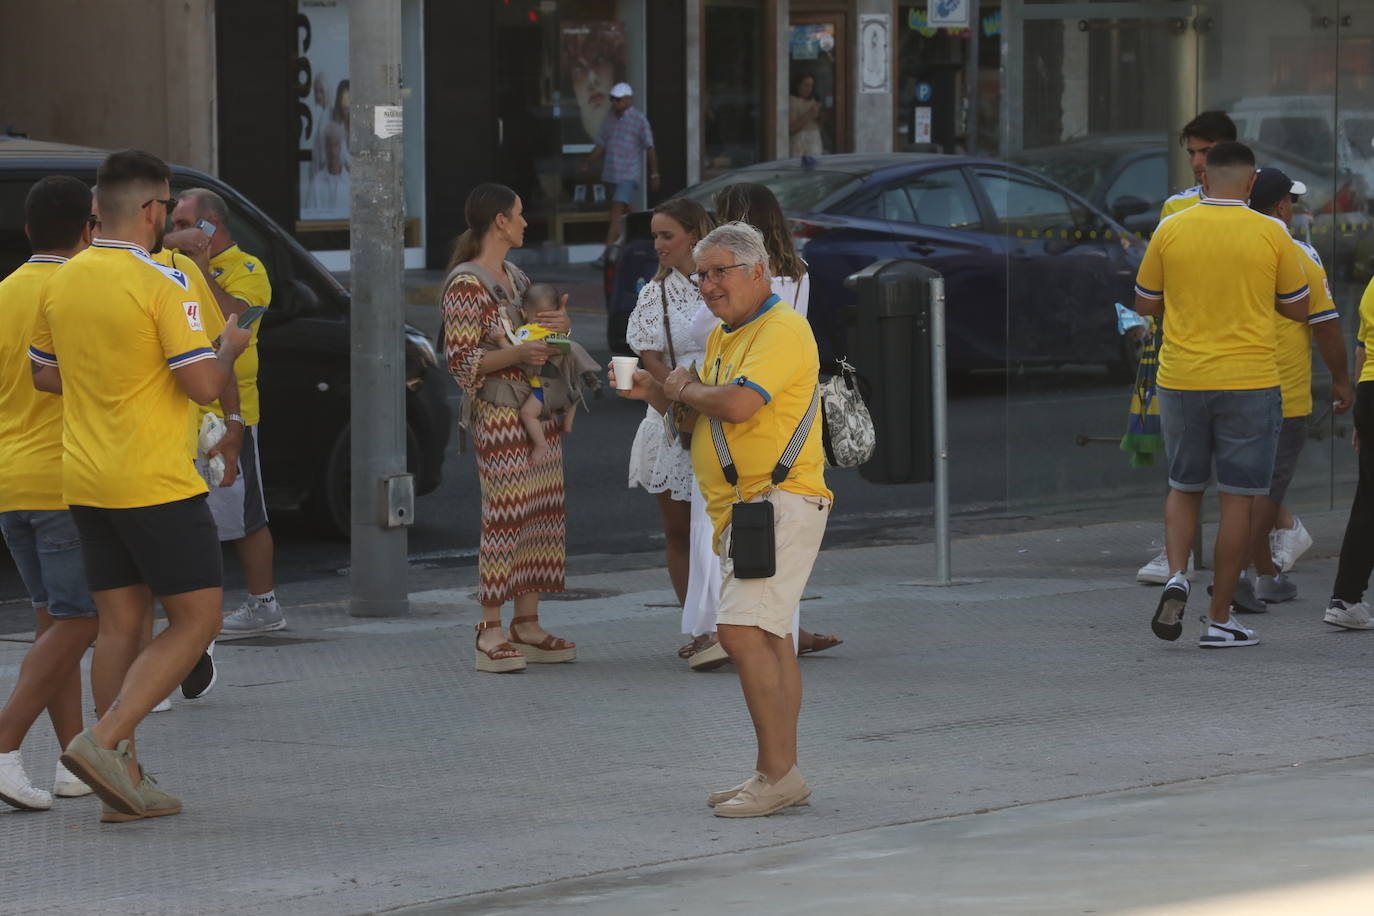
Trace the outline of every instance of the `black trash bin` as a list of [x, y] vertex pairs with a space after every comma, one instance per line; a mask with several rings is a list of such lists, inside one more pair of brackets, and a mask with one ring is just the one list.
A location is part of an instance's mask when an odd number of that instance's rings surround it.
[[868, 405], [875, 427], [876, 449], [872, 458], [859, 468], [863, 478], [876, 483], [928, 482], [934, 479], [933, 403], [931, 385], [931, 280], [941, 276], [938, 272], [910, 259], [879, 260], [847, 278], [845, 283], [856, 290], [854, 364], [868, 384]]

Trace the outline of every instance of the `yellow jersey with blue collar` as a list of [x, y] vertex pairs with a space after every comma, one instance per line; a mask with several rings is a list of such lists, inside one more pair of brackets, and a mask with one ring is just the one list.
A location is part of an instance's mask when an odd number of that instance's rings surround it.
[[1357, 381], [1359, 383], [1374, 381], [1374, 360], [1367, 359], [1367, 349], [1374, 341], [1374, 279], [1371, 279], [1362, 295], [1359, 307], [1359, 325], [1356, 344], [1359, 356], [1365, 356]]
[[[772, 473], [809, 408], [820, 375], [817, 345], [809, 323], [776, 295], [771, 295], [754, 315], [734, 328], [721, 324], [709, 333], [701, 377], [709, 385], [735, 384], [753, 389], [765, 403], [752, 417], [741, 423], [722, 422], [723, 431], [739, 476], [739, 498], [750, 500], [770, 487]], [[692, 464], [714, 528], [714, 542], [718, 553], [720, 537], [730, 520], [730, 507], [737, 499], [735, 488], [726, 481], [713, 443], [709, 419], [699, 415], [692, 437]], [[825, 485], [820, 413], [818, 409], [797, 458], [779, 489], [833, 500], [833, 494]]]
[[115, 509], [153, 506], [186, 499], [208, 491], [185, 450], [188, 398], [172, 372], [177, 369], [215, 356], [203, 322], [209, 310], [218, 310], [201, 274], [158, 264], [141, 245], [99, 238], [55, 273], [42, 292], [29, 353], [33, 361], [62, 369], [63, 433], [62, 490], [66, 504]]
[[[216, 283], [229, 294], [243, 303], [244, 308], [255, 306], [269, 306], [272, 298], [271, 284], [266, 270], [261, 261], [245, 252], [236, 244], [215, 255], [209, 262], [211, 281]], [[259, 369], [258, 338], [262, 322], [260, 318], [253, 326], [250, 342], [234, 364], [240, 396], [240, 412], [247, 426], [256, 425], [260, 419], [260, 401], [257, 377]]]
[[1294, 238], [1294, 243], [1302, 254], [1300, 259], [1309, 287], [1309, 300], [1308, 315], [1305, 323], [1295, 322], [1276, 314], [1274, 318], [1276, 329], [1276, 361], [1279, 374], [1285, 418], [1305, 417], [1312, 412], [1311, 370], [1312, 366], [1311, 347], [1312, 335], [1311, 326], [1340, 318], [1331, 294], [1328, 279], [1319, 255], [1311, 245]]
[[1281, 223], [1248, 207], [1244, 201], [1209, 198], [1162, 221], [1148, 245], [1136, 281], [1136, 293], [1146, 299], [1164, 300], [1163, 343], [1159, 356], [1158, 385], [1177, 390], [1248, 390], [1279, 386], [1275, 320], [1289, 320], [1275, 315], [1275, 301], [1296, 302], [1309, 292], [1301, 251]]
[[1160, 219], [1162, 220], [1177, 213], [1181, 212], [1195, 205], [1205, 198], [1201, 184], [1172, 195], [1166, 199], [1162, 206]]
[[54, 510], [66, 509], [61, 486], [63, 405], [61, 396], [34, 389], [29, 348], [37, 319], [41, 290], [67, 259], [50, 255], [34, 255], [0, 283], [0, 512]]

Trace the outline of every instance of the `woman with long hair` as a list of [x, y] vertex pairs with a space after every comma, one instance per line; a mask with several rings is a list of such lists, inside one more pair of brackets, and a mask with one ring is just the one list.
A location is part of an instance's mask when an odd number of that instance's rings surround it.
[[[686, 198], [675, 198], [655, 206], [650, 226], [654, 247], [659, 259], [659, 268], [652, 280], [641, 289], [627, 327], [627, 344], [639, 354], [643, 367], [661, 382], [674, 367], [699, 365], [704, 355], [704, 339], [692, 335], [692, 321], [703, 302], [697, 289], [687, 277], [694, 271], [693, 248], [713, 227], [706, 208]], [[691, 502], [697, 489], [688, 449], [679, 442], [666, 441], [662, 417], [650, 406], [635, 436], [630, 455], [629, 484], [656, 495], [663, 524], [667, 568], [679, 604], [684, 607], [683, 631], [694, 637], [687, 601], [693, 582], [699, 591], [715, 558], [709, 546], [704, 555], [691, 549]], [[696, 644], [691, 641], [678, 652], [683, 659], [691, 656]]]
[[[505, 322], [513, 321], [529, 281], [521, 270], [504, 259], [510, 249], [522, 246], [526, 222], [520, 197], [506, 186], [488, 183], [473, 189], [464, 205], [467, 228], [455, 245], [442, 298], [444, 339], [447, 367], [462, 391], [464, 424], [473, 441], [481, 494], [478, 597], [483, 619], [476, 627], [476, 668], [480, 671], [500, 672], [524, 670], [526, 663], [554, 663], [574, 660], [576, 644], [547, 634], [539, 620], [540, 593], [564, 591], [566, 546], [561, 424], [555, 416], [545, 420], [545, 436], [553, 455], [548, 462], [530, 463], [528, 441], [517, 409], [482, 397], [507, 379], [523, 385], [526, 375], [521, 365], [541, 367], [557, 350], [536, 340], [501, 350], [493, 341]], [[565, 309], [531, 316], [534, 321], [562, 334], [571, 330]], [[508, 638], [502, 628], [501, 608], [508, 601], [515, 603]]]
[[[807, 313], [810, 285], [806, 264], [797, 252], [784, 215], [773, 193], [765, 185], [743, 182], [727, 186], [718, 192], [712, 201], [718, 223], [738, 221], [754, 226], [764, 237], [772, 279], [772, 291], [804, 318]], [[715, 636], [715, 617], [720, 587], [719, 564], [712, 566], [712, 579], [704, 584], [700, 595], [689, 590], [687, 606], [695, 612], [694, 633], [700, 633], [692, 663], [693, 670], [709, 670], [729, 660]], [[811, 633], [799, 626], [799, 607], [793, 616], [793, 628], [799, 654], [822, 651], [842, 643], [837, 636]], [[697, 494], [692, 503], [692, 526], [693, 550], [698, 549], [697, 538], [705, 538], [709, 552], [712, 529], [704, 503]], [[720, 322], [703, 302], [692, 322], [692, 336], [703, 341]]]

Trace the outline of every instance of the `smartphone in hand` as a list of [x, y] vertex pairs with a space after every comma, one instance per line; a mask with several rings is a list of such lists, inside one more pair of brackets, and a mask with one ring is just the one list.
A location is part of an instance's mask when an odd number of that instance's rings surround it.
[[[251, 306], [238, 316], [237, 323], [240, 328], [247, 329], [251, 327], [267, 310], [268, 306]], [[216, 349], [220, 345], [221, 339], [218, 335], [211, 343]]]
[[201, 231], [206, 237], [213, 237], [216, 232], [216, 226], [203, 218], [199, 218], [195, 224], [195, 228]]

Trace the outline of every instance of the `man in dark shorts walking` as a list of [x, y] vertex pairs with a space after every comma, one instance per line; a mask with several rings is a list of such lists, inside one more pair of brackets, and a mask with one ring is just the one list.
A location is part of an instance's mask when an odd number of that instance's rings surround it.
[[[44, 289], [30, 349], [36, 387], [62, 392], [64, 411], [63, 493], [79, 531], [88, 581], [100, 618], [91, 679], [100, 720], [69, 743], [61, 760], [105, 802], [101, 820], [118, 821], [177, 814], [182, 804], [147, 777], [134, 754], [134, 731], [143, 718], [184, 679], [218, 632], [221, 620], [222, 564], [216, 528], [206, 503], [206, 487], [187, 456], [188, 398], [203, 405], [214, 401], [233, 380], [233, 362], [249, 342], [249, 332], [228, 321], [217, 353], [203, 328], [203, 310], [218, 307], [202, 276], [157, 264], [148, 254], [160, 245], [172, 200], [167, 165], [147, 152], [128, 150], [112, 153], [98, 169], [96, 195], [103, 228], [90, 247], [69, 261]], [[162, 601], [170, 625], [143, 650], [139, 648], [152, 598]]]

